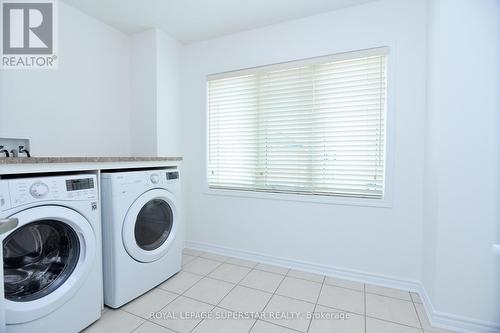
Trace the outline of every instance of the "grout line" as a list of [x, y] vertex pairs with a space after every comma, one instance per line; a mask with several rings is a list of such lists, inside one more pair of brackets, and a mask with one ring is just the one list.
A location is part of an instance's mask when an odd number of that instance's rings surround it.
[[[184, 294], [198, 283], [205, 277], [220, 266], [220, 264], [215, 267], [215, 268], [205, 275], [202, 275], [185, 271], [184, 271], [181, 266], [181, 271], [175, 274], [177, 274], [182, 271], [197, 275], [202, 277], [190, 287], [185, 290], [181, 293], [180, 294], [175, 292], [170, 291], [159, 287], [161, 284], [155, 287], [156, 288], [173, 293], [173, 294], [177, 295], [173, 300], [169, 302], [158, 311], [160, 312], [166, 307], [181, 297], [185, 297], [199, 302], [201, 301], [185, 296]], [[154, 324], [166, 328], [175, 332], [179, 332], [169, 327], [168, 327], [158, 324], [153, 321], [148, 319], [147, 321], [149, 321]], [[195, 259], [191, 260], [192, 261], [193, 261], [197, 258], [201, 258], [201, 256], [202, 252], [199, 256], [195, 256]], [[212, 306], [214, 305], [205, 302], [201, 302], [208, 305]], [[205, 259], [207, 258], [203, 258], [201, 259]], [[212, 307], [211, 312], [213, 309]]]
[[142, 324], [131, 332], [130, 333], [136, 332], [136, 331], [146, 323], [148, 322], [156, 326], [157, 326], [162, 329], [167, 329], [172, 331], [173, 332], [178, 333], [182, 333], [178, 331], [170, 328], [167, 328], [154, 322], [149, 320], [145, 320]]
[[[323, 277], [319, 294], [316, 301], [313, 312], [315, 311], [318, 305], [339, 311], [356, 314], [355, 312], [329, 307], [318, 303], [324, 285], [346, 289], [359, 292], [363, 292], [364, 296], [364, 319], [365, 333], [367, 329], [367, 318], [371, 318], [407, 327], [419, 329], [423, 331], [423, 327], [414, 301], [412, 296], [408, 290], [408, 292], [411, 300], [404, 299], [400, 298], [366, 291], [366, 284], [363, 282], [363, 291], [357, 289], [349, 288], [342, 286], [327, 284], [326, 281], [326, 275], [322, 275]], [[214, 308], [218, 306], [227, 295], [237, 286], [239, 286], [271, 294], [270, 298], [264, 307], [264, 310], [275, 295], [313, 304], [312, 302], [307, 301], [284, 295], [281, 295], [276, 293], [286, 277], [289, 277], [309, 282], [320, 283], [319, 282], [289, 275], [291, 268], [289, 268], [285, 274], [267, 271], [257, 268], [259, 261], [252, 267], [236, 264], [238, 263], [230, 263], [229, 260], [235, 257], [228, 257], [229, 259], [222, 263], [218, 261], [220, 264], [207, 274], [203, 275], [186, 271], [186, 272], [200, 276], [210, 278], [221, 281], [230, 283], [230, 282], [207, 276], [210, 274], [224, 263], [241, 267], [249, 268], [250, 270], [223, 298]], [[367, 294], [370, 294], [393, 299], [412, 303], [413, 306], [420, 324], [420, 328], [401, 323], [388, 320], [367, 315]], [[278, 286], [272, 294], [267, 291], [247, 286], [240, 284], [243, 279], [254, 270], [282, 276], [282, 279]], [[297, 331], [297, 330], [278, 324], [261, 319], [257, 319], [251, 327], [250, 332], [259, 320], [273, 325]], [[180, 295], [212, 306], [214, 305], [183, 295], [186, 292], [193, 287], [193, 285]], [[202, 253], [194, 258], [202, 258], [208, 260], [217, 261], [212, 259], [201, 257], [201, 255], [206, 252], [200, 251]], [[312, 320], [310, 320], [306, 333], [309, 331]], [[233, 310], [222, 307], [221, 308], [232, 312]], [[354, 281], [347, 279], [343, 279], [347, 281]], [[202, 319], [197, 326], [203, 321]], [[275, 266], [274, 264], [269, 266]], [[401, 290], [400, 288], [395, 290]], [[190, 261], [191, 263], [194, 259]], [[251, 260], [246, 260], [252, 262]]]
[[[315, 282], [313, 283], [323, 284], [326, 278], [326, 275], [324, 275], [316, 274], [322, 278], [322, 282], [320, 282], [316, 280], [308, 279], [300, 277], [296, 277], [296, 276], [289, 275], [289, 272], [292, 270], [290, 269], [286, 276], [290, 278], [296, 279], [304, 281]], [[316, 273], [312, 273], [310, 274], [314, 274]], [[307, 273], [309, 272], [304, 272]]]
[[316, 313], [316, 307], [317, 309], [319, 299], [326, 281], [326, 276], [324, 276], [323, 279], [318, 295], [316, 299], [316, 301], [312, 312], [313, 316], [309, 322], [306, 332], [307, 333], [309, 332], [312, 322], [314, 315], [315, 311]]
[[[403, 326], [415, 329], [420, 329], [417, 327], [413, 326], [399, 322], [397, 322], [385, 319], [367, 315], [364, 317], [374, 319], [386, 322]], [[333, 310], [346, 313], [353, 314], [360, 316], [363, 316], [360, 314], [355, 312], [349, 311], [342, 309], [324, 305], [318, 303], [319, 306]]]
[[[227, 296], [230, 293], [240, 284], [238, 283], [236, 284], [234, 284], [232, 288], [228, 291], [214, 307], [215, 308], [212, 308], [211, 312], [215, 310], [218, 306]], [[193, 332], [202, 322], [206, 320], [207, 319], [204, 319], [202, 320], [194, 326], [190, 332]], [[208, 273], [205, 277], [209, 278], [208, 277], [209, 273], [210, 274], [217, 269], [220, 265], [215, 268], [215, 269]], [[241, 280], [242, 280], [254, 269], [250, 270], [247, 273]], [[219, 279], [218, 281], [220, 281]]]
[[[237, 283], [236, 284], [242, 287], [252, 289], [257, 291], [264, 292], [269, 294], [273, 294], [268, 291], [249, 286], [241, 284], [241, 283], [246, 276], [243, 278]], [[234, 282], [227, 281], [222, 279], [210, 276], [201, 275], [197, 273], [193, 273], [188, 271], [184, 271], [184, 272], [202, 277], [206, 277], [212, 279], [220, 281], [234, 284]], [[314, 304], [313, 302], [302, 299], [301, 299], [286, 295], [277, 294], [277, 295], [312, 304]], [[327, 286], [332, 287], [336, 287], [349, 290], [354, 291], [361, 293], [364, 292], [359, 290], [347, 288], [325, 284]], [[321, 283], [309, 280], [300, 279], [300, 280], [314, 283], [321, 284]], [[163, 290], [171, 292], [176, 294], [178, 293], [159, 287], [157, 287]], [[284, 278], [288, 277], [290, 276], [285, 276], [281, 274], [272, 273], [270, 274], [280, 275]], [[261, 270], [255, 269], [250, 269], [250, 270], [249, 274], [252, 270], [256, 270], [259, 271]], [[264, 271], [264, 272], [269, 273], [271, 272], [268, 272]], [[241, 266], [239, 267], [243, 267], [245, 266]]]
[[[121, 311], [134, 316], [135, 317], [140, 318], [138, 319], [144, 320], [138, 326], [130, 331], [127, 332], [131, 333], [134, 332], [136, 330], [146, 322], [147, 321], [143, 318], [132, 313], [127, 312], [129, 311], [122, 310], [119, 308], [115, 309], [112, 309], [112, 311]], [[100, 317], [98, 320], [94, 322], [90, 325], [84, 328], [84, 329], [82, 332], [87, 330], [88, 328], [97, 323], [102, 319]]]
[[[366, 283], [361, 282], [353, 280], [342, 278], [338, 278], [340, 279], [352, 282], [355, 282], [363, 284], [364, 290], [361, 290], [338, 285], [325, 283], [327, 286], [331, 286], [360, 292], [364, 292], [369, 294], [376, 295], [409, 302], [413, 302], [413, 299], [410, 294], [410, 300], [398, 297], [391, 296], [383, 294], [366, 291]], [[236, 259], [240, 259], [233, 257], [227, 257], [231, 258], [223, 263], [244, 267], [278, 275], [284, 275], [284, 276], [302, 280], [311, 282], [320, 283], [320, 282], [309, 279], [302, 278], [289, 275], [289, 274], [292, 269], [289, 267], [287, 273], [283, 274], [281, 273], [271, 272], [260, 269], [256, 267], [259, 264], [264, 264], [256, 261], [257, 265], [253, 268], [235, 263], [231, 263], [228, 261], [233, 258]], [[330, 277], [325, 275], [307, 272], [305, 271], [300, 271], [307, 273], [314, 274], [325, 277]], [[410, 293], [411, 292], [406, 290], [400, 289], [388, 288], [391, 289], [398, 290]], [[200, 258], [214, 261], [216, 260], [201, 257], [200, 254]], [[271, 266], [282, 267], [278, 266], [269, 264], [267, 264]], [[246, 261], [254, 262], [250, 260]], [[210, 253], [209, 251], [205, 253]], [[246, 260], [245, 258], [241, 260]]]
[[[271, 296], [262, 309], [262, 311], [264, 311], [272, 299], [275, 295], [276, 292], [279, 288], [285, 279], [286, 275], [284, 276], [282, 276], [282, 278], [280, 282]], [[250, 329], [249, 332], [251, 332], [251, 331], [257, 322], [257, 320], [256, 320]], [[287, 275], [289, 271], [288, 269], [287, 273]]]
[[296, 329], [281, 325], [277, 323], [271, 322], [265, 320], [259, 319], [260, 321], [265, 323], [268, 324], [289, 330], [294, 332], [305, 333], [302, 331], [300, 331]]
[[417, 327], [406, 324], [399, 322], [397, 322], [385, 319], [372, 316], [366, 316], [367, 318], [374, 319], [381, 321], [382, 321], [407, 327], [419, 330], [423, 330], [422, 329], [421, 327]]
[[[135, 331], [136, 330], [146, 322], [150, 322], [158, 326], [165, 328], [165, 326], [160, 325], [149, 319], [145, 319], [131, 312], [124, 309], [122, 309], [126, 306], [124, 304], [122, 307], [117, 309], [132, 315], [139, 318], [143, 319], [144, 321], [140, 326], [133, 330]], [[158, 312], [160, 312], [166, 307], [180, 297], [182, 295], [174, 293], [174, 294], [178, 295], [177, 296], [161, 308]], [[168, 328], [169, 329], [175, 332], [179, 332], [178, 331]], [[128, 304], [132, 302], [136, 300], [134, 298], [134, 300], [126, 304]], [[132, 333], [134, 331], [130, 332]], [[136, 298], [137, 299], [140, 297]]]
[[149, 322], [147, 320], [142, 323], [136, 328], [129, 332], [132, 333], [136, 331], [147, 322]]
[[[343, 286], [332, 284], [326, 283], [325, 281], [325, 285], [331, 287], [341, 288], [354, 291], [361, 292], [365, 292], [364, 289], [365, 289], [364, 284], [365, 283], [361, 283], [363, 284], [363, 290], [358, 289], [354, 288], [351, 288]], [[351, 280], [346, 280], [349, 281]]]
[[[360, 293], [364, 293], [365, 292], [358, 289], [347, 288], [341, 286], [326, 284], [326, 276], [323, 276], [323, 282], [319, 282], [291, 276], [288, 275], [288, 272], [292, 269], [289, 269], [286, 275], [264, 271], [263, 272], [281, 276], [284, 278], [288, 277], [314, 283], [325, 285], [331, 287], [346, 289], [352, 291]], [[224, 282], [233, 283], [228, 281], [222, 280], [218, 278], [206, 275], [202, 275], [197, 273], [193, 273], [188, 271], [183, 271], [188, 273], [203, 277], [206, 277]], [[269, 291], [264, 290], [241, 284], [241, 282], [244, 278], [237, 283], [237, 284], [243, 287], [271, 294]], [[315, 303], [305, 300], [286, 295], [276, 294], [277, 295], [300, 301], [309, 303], [313, 304]], [[248, 267], [229, 263], [229, 264], [250, 269], [251, 270], [247, 275], [253, 270], [262, 271], [254, 267], [253, 269]], [[329, 307], [330, 308], [342, 311], [351, 312], [349, 313], [359, 314], [355, 312]], [[391, 298], [398, 300], [404, 300], [401, 299], [383, 295], [376, 295]], [[365, 284], [363, 284], [363, 288], [366, 289]], [[276, 290], [273, 294], [276, 293], [277, 289]], [[320, 304], [318, 305], [325, 306]]]
[[349, 314], [353, 314], [354, 315], [363, 317], [363, 315], [359, 313], [351, 311], [350, 311], [343, 309], [337, 308], [330, 306], [323, 305], [318, 303], [317, 305], [328, 309], [335, 310], [336, 312], [340, 312]]
[[404, 301], [412, 303], [414, 302], [410, 299], [411, 300], [409, 300], [397, 297], [390, 296], [382, 294], [370, 292], [366, 292], [366, 294], [374, 295], [379, 296], [380, 296], [397, 300]]
[[[203, 277], [196, 282], [190, 287], [184, 291], [181, 295], [186, 297], [185, 294], [187, 292], [199, 283], [204, 279], [207, 278], [211, 279], [212, 278], [207, 275], [211, 274], [214, 271], [220, 266], [222, 265], [222, 263], [218, 263], [220, 264], [218, 265], [214, 268], [204, 275], [197, 274], [195, 275], [201, 276]], [[216, 279], [217, 281], [221, 281], [221, 280]], [[228, 283], [230, 282], [223, 281], [224, 282]], [[204, 257], [203, 259], [205, 259]], [[193, 274], [195, 274], [194, 272]], [[207, 304], [209, 304], [208, 302]]]
[[415, 310], [415, 313], [420, 324], [420, 327], [422, 330], [423, 331], [422, 319], [421, 321], [420, 316], [417, 310], [415, 302], [412, 302], [414, 310]]

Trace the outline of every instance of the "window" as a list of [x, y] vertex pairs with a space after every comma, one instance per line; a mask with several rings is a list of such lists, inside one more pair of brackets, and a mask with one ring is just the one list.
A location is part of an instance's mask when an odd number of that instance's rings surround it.
[[386, 48], [324, 57], [208, 76], [208, 184], [210, 188], [223, 189], [357, 197], [382, 199], [384, 194], [386, 105]]

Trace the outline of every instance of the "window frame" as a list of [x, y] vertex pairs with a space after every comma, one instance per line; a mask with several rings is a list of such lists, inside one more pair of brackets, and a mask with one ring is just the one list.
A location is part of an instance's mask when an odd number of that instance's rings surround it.
[[[395, 126], [394, 115], [395, 63], [394, 59], [395, 47], [383, 46], [368, 49], [349, 51], [327, 55], [258, 66], [232, 70], [213, 74], [206, 75], [205, 80], [205, 158], [203, 186], [202, 193], [206, 195], [272, 200], [291, 201], [324, 204], [333, 204], [372, 207], [391, 208], [393, 204], [394, 151], [394, 140]], [[272, 70], [287, 68], [291, 65], [306, 65], [330, 61], [336, 61], [366, 56], [382, 54], [386, 56], [386, 81], [385, 148], [384, 191], [382, 198], [367, 198], [351, 196], [313, 194], [313, 193], [291, 193], [268, 190], [252, 190], [212, 188], [209, 183], [209, 80], [220, 79], [233, 76]]]

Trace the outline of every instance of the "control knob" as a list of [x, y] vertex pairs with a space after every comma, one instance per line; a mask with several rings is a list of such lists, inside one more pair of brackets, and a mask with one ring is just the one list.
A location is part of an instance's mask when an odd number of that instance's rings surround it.
[[157, 174], [151, 174], [150, 179], [153, 184], [158, 184], [160, 179], [159, 175]]
[[42, 198], [46, 196], [49, 192], [49, 187], [45, 183], [37, 182], [38, 183], [34, 183], [30, 188], [30, 194], [35, 198]]

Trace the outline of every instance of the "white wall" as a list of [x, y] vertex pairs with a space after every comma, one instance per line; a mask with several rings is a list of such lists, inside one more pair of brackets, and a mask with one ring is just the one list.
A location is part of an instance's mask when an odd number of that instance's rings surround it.
[[157, 98], [157, 152], [159, 156], [181, 156], [181, 134], [180, 127], [181, 123], [180, 94], [181, 67], [182, 45], [177, 41], [161, 31], [157, 29], [157, 87], [158, 91]]
[[[426, 10], [425, 1], [383, 0], [320, 15], [288, 22], [186, 46], [182, 90], [184, 173], [189, 240], [309, 262], [369, 272], [409, 280], [420, 280], [422, 212], [425, 103]], [[389, 83], [395, 87], [395, 97], [391, 102], [395, 114], [394, 133], [395, 137], [393, 187], [394, 200], [392, 208], [378, 208], [217, 196], [204, 194], [206, 155], [206, 75], [221, 72], [311, 57], [381, 46], [390, 46], [394, 60], [394, 80]]]
[[496, 0], [433, 0], [429, 9], [429, 56], [426, 173], [423, 256], [423, 282], [439, 319], [462, 318], [483, 327], [493, 327], [495, 322], [500, 331], [500, 257], [494, 255], [491, 244], [500, 243], [500, 98], [500, 2]]
[[129, 70], [129, 40], [128, 36], [102, 23], [59, 1], [59, 69], [51, 71], [39, 70], [33, 71], [4, 70], [0, 75], [0, 137], [30, 137], [32, 150], [36, 156], [83, 156], [128, 155], [130, 151], [129, 139], [130, 135], [129, 100], [130, 85]]
[[156, 80], [157, 74], [157, 59], [156, 30], [148, 30], [130, 36], [131, 42], [131, 64], [130, 68], [131, 74], [131, 121], [130, 125], [131, 127], [130, 136], [131, 154], [135, 156], [156, 156], [157, 152], [157, 121], [156, 117], [157, 113], [156, 109], [157, 105], [157, 84]]
[[137, 156], [180, 156], [180, 114], [179, 89], [182, 45], [158, 29], [151, 29], [140, 33], [132, 34], [131, 39], [131, 70], [132, 74], [131, 111], [131, 154]]
[[[0, 71], [0, 137], [30, 137], [34, 153], [39, 156], [179, 155], [184, 154], [184, 188], [189, 240], [409, 280], [422, 281], [438, 320], [460, 318], [485, 327], [500, 323], [500, 262], [491, 249], [492, 243], [500, 243], [500, 181], [499, 177], [500, 153], [500, 42], [500, 3], [496, 0], [432, 0], [428, 9], [424, 0], [383, 0], [363, 5], [184, 46], [158, 30], [151, 30], [129, 37], [60, 2], [60, 63], [57, 71]], [[394, 99], [389, 100], [395, 121], [391, 129], [394, 135], [393, 203], [391, 208], [379, 208], [220, 196], [205, 194], [206, 140], [206, 74], [379, 46], [390, 46], [392, 55]]]

